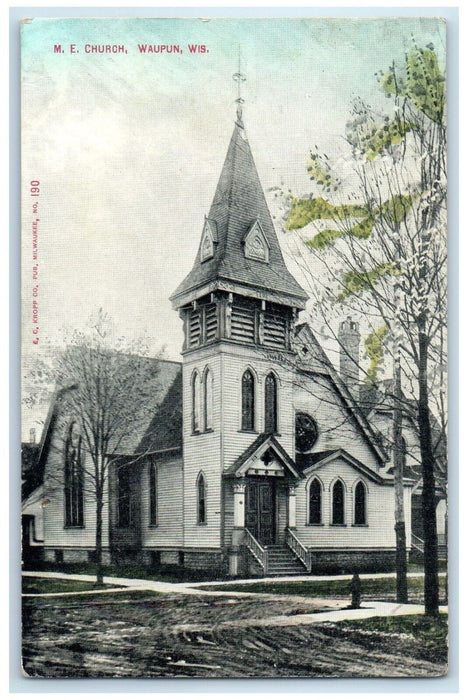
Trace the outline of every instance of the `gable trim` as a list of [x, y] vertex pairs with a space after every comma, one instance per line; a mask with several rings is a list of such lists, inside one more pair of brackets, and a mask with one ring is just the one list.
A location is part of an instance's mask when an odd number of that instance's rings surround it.
[[382, 465], [388, 461], [388, 457], [382, 448], [378, 445], [376, 436], [371, 426], [368, 421], [362, 413], [360, 408], [341, 379], [338, 373], [317, 341], [313, 332], [308, 323], [304, 323], [296, 328], [296, 338], [300, 338], [301, 333], [306, 333], [308, 342], [312, 344], [315, 350], [319, 353], [318, 360], [324, 367], [328, 371], [320, 372], [302, 367], [298, 366], [298, 372], [305, 375], [311, 375], [318, 374], [329, 379], [347, 411], [375, 454]]
[[307, 467], [303, 470], [304, 478], [310, 478], [312, 474], [336, 459], [341, 458], [349, 464], [357, 471], [372, 480], [379, 484], [388, 483], [393, 483], [393, 477], [384, 477], [362, 463], [343, 449], [340, 448], [327, 455], [314, 464]]
[[296, 479], [300, 479], [301, 475], [299, 474], [293, 461], [273, 435], [261, 434], [244, 452], [234, 463], [231, 468], [224, 473], [224, 476], [239, 477], [245, 475], [249, 468], [253, 465], [256, 460], [261, 459], [270, 448], [287, 472]]

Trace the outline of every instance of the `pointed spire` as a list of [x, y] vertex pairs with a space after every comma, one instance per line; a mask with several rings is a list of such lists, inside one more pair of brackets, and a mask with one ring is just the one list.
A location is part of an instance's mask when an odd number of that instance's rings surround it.
[[[172, 304], [177, 308], [193, 301], [210, 292], [221, 289], [297, 308], [304, 308], [308, 296], [288, 270], [285, 264], [279, 243], [245, 132], [242, 117], [241, 83], [245, 81], [245, 76], [241, 73], [239, 57], [239, 70], [233, 77], [238, 83], [237, 118], [225, 160], [208, 216], [205, 221], [198, 253], [191, 271], [171, 296]], [[253, 229], [260, 231], [268, 253], [263, 260], [247, 254], [245, 246]]]
[[241, 95], [241, 87], [242, 83], [246, 81], [246, 75], [241, 72], [241, 53], [240, 46], [239, 44], [238, 65], [238, 71], [233, 74], [233, 78], [237, 83], [238, 86], [237, 91], [237, 97], [236, 101], [237, 105], [236, 113], [237, 119], [237, 124], [242, 128], [244, 128], [242, 117], [242, 106], [245, 101]]

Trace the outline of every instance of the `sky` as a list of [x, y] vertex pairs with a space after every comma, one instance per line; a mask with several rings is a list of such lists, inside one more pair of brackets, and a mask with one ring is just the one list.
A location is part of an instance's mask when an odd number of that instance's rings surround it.
[[[241, 69], [248, 79], [243, 84], [244, 122], [264, 190], [280, 187], [301, 196], [311, 190], [306, 170], [309, 151], [316, 145], [333, 159], [345, 157], [344, 129], [353, 97], [359, 96], [378, 107], [384, 99], [378, 91], [375, 73], [402, 58], [414, 40], [421, 47], [432, 42], [442, 62], [445, 39], [443, 22], [428, 18], [391, 19], [185, 19], [37, 19], [22, 25], [22, 340], [24, 352], [62, 344], [63, 328], [82, 328], [93, 311], [102, 306], [124, 337], [148, 336], [155, 351], [165, 345], [168, 359], [180, 359], [182, 328], [177, 312], [172, 309], [168, 298], [191, 268], [234, 125], [236, 89], [232, 76], [237, 69], [240, 45]], [[182, 53], [139, 53], [140, 44], [180, 46]], [[125, 53], [110, 54], [86, 53], [86, 45], [124, 45]], [[206, 52], [189, 53], [188, 43], [207, 47]], [[37, 244], [37, 259], [33, 261], [33, 243]], [[30, 190], [38, 180], [40, 193]], [[61, 45], [63, 53], [54, 52], [54, 45]]]

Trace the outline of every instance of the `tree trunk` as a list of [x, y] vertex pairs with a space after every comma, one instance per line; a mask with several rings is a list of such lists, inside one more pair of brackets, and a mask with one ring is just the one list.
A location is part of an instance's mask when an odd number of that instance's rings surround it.
[[96, 576], [96, 585], [102, 585], [103, 583], [102, 547], [102, 538], [103, 520], [102, 516], [103, 504], [103, 495], [101, 491], [97, 489], [96, 498], [96, 529], [95, 552]]
[[395, 523], [396, 545], [396, 595], [398, 603], [408, 603], [407, 574], [406, 528], [405, 523], [403, 478], [404, 474], [404, 457], [402, 435], [401, 381], [401, 375], [400, 356], [398, 344], [398, 338], [396, 342], [394, 365], [394, 398], [393, 421], [393, 455], [395, 490]]
[[438, 549], [436, 519], [435, 484], [434, 471], [435, 461], [432, 446], [432, 434], [430, 420], [427, 380], [428, 340], [425, 330], [425, 317], [419, 319], [418, 343], [419, 347], [419, 365], [418, 382], [419, 386], [418, 417], [423, 484], [422, 489], [422, 509], [424, 540], [424, 589], [425, 615], [438, 615], [439, 598], [438, 583]]

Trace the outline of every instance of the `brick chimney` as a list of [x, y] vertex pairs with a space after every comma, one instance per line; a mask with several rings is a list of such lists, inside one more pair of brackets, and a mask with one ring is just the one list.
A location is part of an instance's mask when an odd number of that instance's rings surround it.
[[360, 335], [358, 322], [352, 320], [350, 315], [344, 321], [340, 322], [338, 334], [338, 339], [340, 347], [340, 373], [342, 379], [355, 399], [359, 400], [359, 357]]

